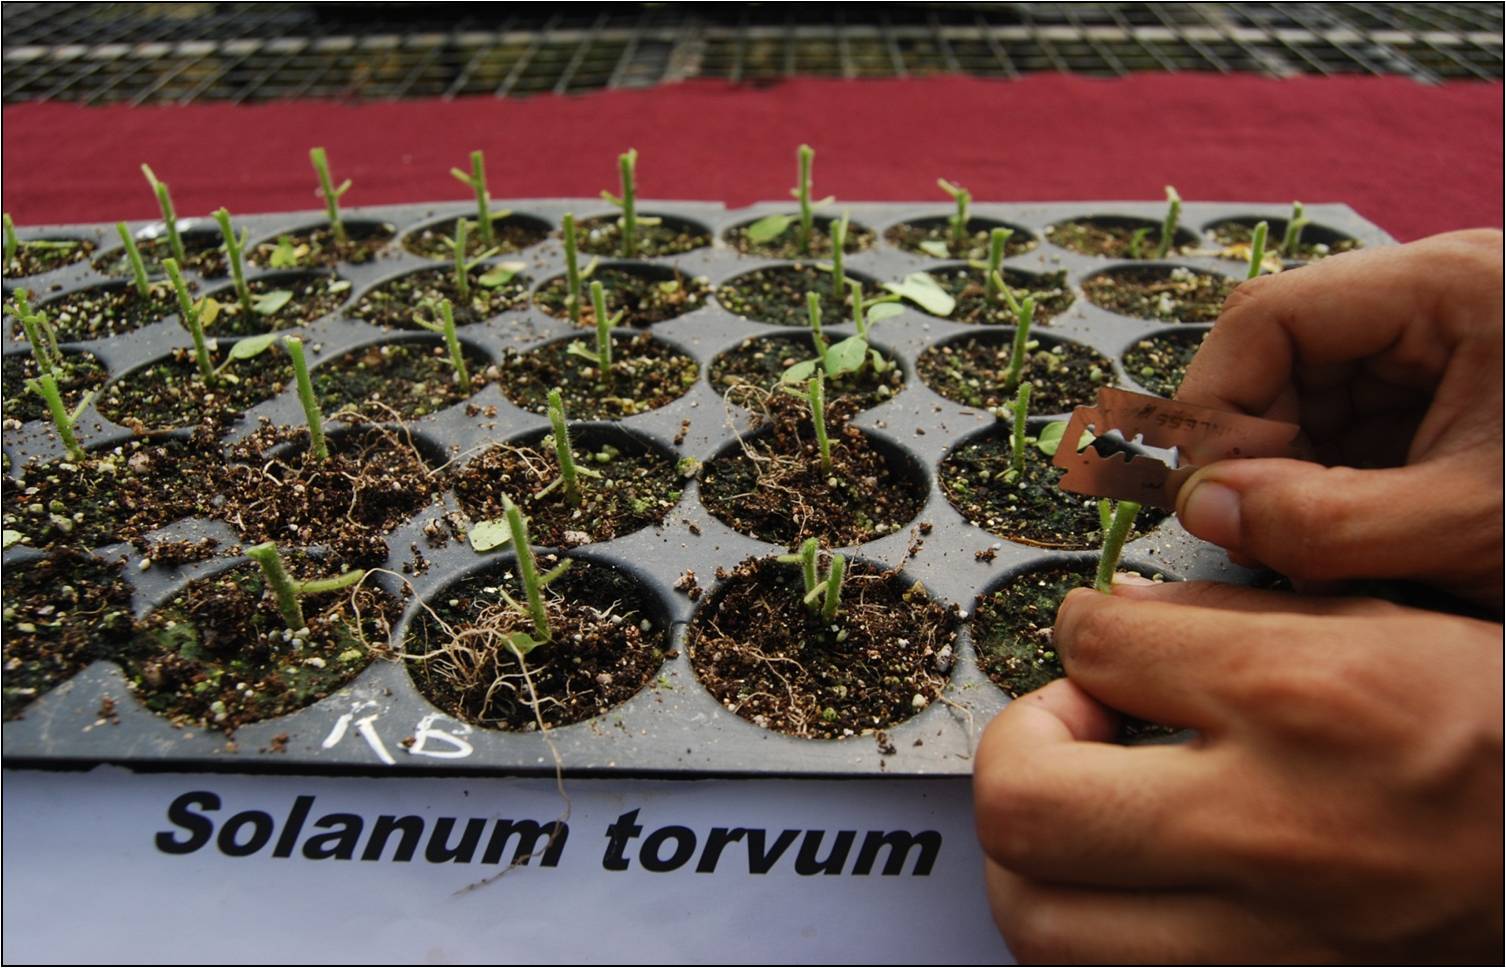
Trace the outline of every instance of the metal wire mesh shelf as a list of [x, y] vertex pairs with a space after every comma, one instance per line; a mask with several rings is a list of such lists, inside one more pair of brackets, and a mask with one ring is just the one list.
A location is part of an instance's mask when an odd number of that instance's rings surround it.
[[1152, 3], [884, 4], [858, 13], [840, 4], [574, 4], [570, 5], [234, 3], [15, 3], [0, 4], [3, 27], [3, 101], [155, 102], [242, 101], [305, 97], [376, 99], [582, 92], [607, 88], [642, 87], [699, 76], [762, 84], [801, 74], [846, 77], [899, 77], [947, 72], [1004, 78], [1043, 70], [1112, 77], [1140, 71], [1253, 72], [1276, 76], [1315, 74], [1404, 75], [1426, 83], [1460, 79], [1499, 81], [1503, 76], [1502, 5], [1493, 3]]

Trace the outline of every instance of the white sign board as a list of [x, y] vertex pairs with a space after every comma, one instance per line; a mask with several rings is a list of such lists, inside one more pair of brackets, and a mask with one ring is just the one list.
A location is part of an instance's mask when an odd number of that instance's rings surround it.
[[100, 767], [86, 774], [6, 770], [3, 791], [3, 959], [8, 963], [413, 963], [999, 963], [1010, 958], [987, 913], [968, 780], [566, 780], [569, 809], [551, 780], [506, 778], [322, 777], [134, 773]]

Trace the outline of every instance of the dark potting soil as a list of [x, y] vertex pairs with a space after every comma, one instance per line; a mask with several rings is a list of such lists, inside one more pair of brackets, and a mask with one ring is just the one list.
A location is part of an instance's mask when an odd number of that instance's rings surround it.
[[[1002, 427], [958, 447], [942, 461], [938, 472], [941, 489], [953, 506], [972, 524], [1005, 539], [1039, 547], [1086, 550], [1101, 545], [1102, 533], [1097, 499], [1062, 491], [1057, 484], [1064, 473], [1028, 439], [1025, 446], [1024, 473], [1016, 480], [1010, 480], [1011, 458], [1009, 435]], [[1132, 538], [1142, 536], [1167, 516], [1165, 511], [1144, 506], [1138, 514]]]
[[8, 721], [20, 715], [26, 706], [97, 659], [110, 657], [130, 638], [132, 627], [132, 596], [119, 563], [108, 563], [76, 551], [58, 551], [38, 560], [8, 567], [3, 585], [3, 719]]
[[220, 486], [224, 501], [218, 512], [249, 544], [272, 540], [306, 546], [324, 546], [355, 565], [378, 566], [388, 555], [385, 536], [444, 490], [444, 474], [431, 468], [407, 431], [366, 424], [327, 435], [328, 459], [319, 461], [308, 449], [306, 428], [265, 426], [234, 446]]
[[[223, 244], [223, 238], [217, 229], [203, 229], [179, 233], [187, 258], [180, 263], [180, 268], [193, 271], [203, 278], [218, 278], [228, 273]], [[153, 277], [166, 276], [161, 264], [164, 259], [173, 257], [168, 237], [164, 236], [136, 240], [136, 245], [146, 271]], [[123, 248], [116, 247], [97, 257], [94, 262], [95, 269], [106, 275], [130, 278], [133, 271], [128, 255]]]
[[[937, 394], [967, 406], [992, 409], [1014, 401], [1016, 390], [1006, 384], [1012, 350], [1013, 331], [999, 330], [951, 340], [931, 347], [919, 356], [916, 366], [921, 379]], [[1069, 412], [1076, 406], [1093, 404], [1099, 387], [1113, 384], [1115, 378], [1111, 361], [1089, 347], [1075, 342], [1041, 339], [1035, 349], [1027, 349], [1020, 379], [1032, 385], [1029, 407], [1032, 414], [1043, 415]]]
[[[442, 590], [412, 624], [404, 645], [413, 683], [436, 705], [459, 719], [481, 726], [522, 731], [537, 730], [539, 718], [551, 729], [599, 716], [632, 697], [652, 679], [669, 655], [669, 627], [652, 616], [645, 592], [625, 573], [581, 559], [573, 559], [569, 570], [543, 590], [552, 640], [527, 652], [522, 662], [503, 638], [519, 630], [534, 635], [532, 622], [503, 599], [503, 591], [520, 602], [524, 598], [512, 559]], [[558, 565], [558, 557], [546, 553], [537, 560], [541, 572]]]
[[[670, 455], [646, 446], [624, 447], [621, 441], [594, 440], [577, 432], [572, 449], [578, 470], [579, 504], [568, 503], [563, 484], [540, 496], [561, 474], [551, 435], [515, 444], [498, 444], [487, 449], [457, 473], [453, 487], [464, 511], [475, 522], [499, 520], [504, 516], [503, 494], [513, 500], [528, 519], [530, 538], [537, 546], [558, 548], [608, 540], [660, 523], [681, 497], [683, 482]], [[600, 477], [586, 477], [581, 471], [596, 472]]]
[[1207, 330], [1190, 329], [1183, 331], [1158, 334], [1138, 342], [1123, 355], [1123, 365], [1128, 376], [1151, 393], [1168, 398], [1173, 397], [1180, 386], [1193, 359], [1207, 334]]
[[927, 492], [922, 474], [883, 452], [857, 428], [845, 423], [850, 414], [828, 405], [826, 418], [830, 439], [831, 467], [823, 470], [816, 436], [808, 418], [808, 404], [802, 399], [773, 394], [768, 402], [775, 415], [767, 430], [742, 439], [705, 464], [701, 473], [700, 497], [709, 512], [735, 530], [756, 538], [791, 547], [812, 536], [825, 547], [855, 546], [901, 529], [920, 513]]
[[613, 365], [605, 380], [593, 362], [568, 352], [569, 344], [577, 342], [594, 353], [594, 336], [554, 341], [524, 353], [506, 349], [502, 366], [502, 392], [515, 404], [534, 413], [546, 413], [549, 389], [560, 388], [566, 413], [573, 419], [590, 420], [611, 419], [638, 414], [664, 406], [688, 392], [698, 379], [699, 369], [695, 359], [646, 333], [619, 333], [612, 333]]
[[520, 271], [505, 278], [494, 276], [495, 285], [483, 285], [480, 280], [496, 270], [496, 266], [482, 265], [473, 268], [467, 273], [470, 291], [470, 299], [460, 299], [453, 269], [441, 268], [426, 269], [408, 273], [382, 283], [365, 293], [350, 311], [350, 315], [376, 325], [399, 329], [420, 330], [413, 317], [421, 314], [430, 321], [437, 318], [437, 310], [425, 309], [426, 304], [436, 306], [442, 300], [450, 300], [456, 327], [480, 322], [523, 304], [526, 300], [530, 279]]
[[[966, 267], [950, 267], [929, 272], [941, 287], [956, 299], [956, 307], [947, 318], [960, 323], [1013, 325], [1016, 318], [1002, 299], [988, 300], [984, 272]], [[1046, 274], [1037, 274], [1004, 268], [1000, 274], [1017, 298], [1031, 297], [1036, 301], [1032, 316], [1032, 325], [1048, 325], [1055, 317], [1069, 308], [1075, 300], [1065, 271]]]
[[920, 584], [906, 585], [896, 572], [884, 572], [862, 561], [850, 563], [836, 616], [828, 621], [803, 604], [804, 587], [799, 566], [780, 563], [771, 558], [747, 559], [730, 574], [717, 572], [725, 582], [693, 618], [687, 640], [688, 654], [700, 681], [726, 708], [758, 726], [801, 737], [830, 739], [878, 732], [914, 716], [942, 694], [953, 662], [956, 611], [930, 599]]
[[[711, 289], [706, 280], [659, 267], [624, 265], [609, 265], [598, 267], [582, 284], [581, 326], [595, 327], [595, 316], [590, 295], [590, 282], [600, 281], [609, 318], [619, 312], [624, 312], [621, 325], [643, 327], [687, 313], [703, 305]], [[543, 282], [535, 295], [535, 305], [550, 315], [561, 318], [569, 316], [567, 278], [561, 274]]]
[[[147, 297], [142, 297], [133, 284], [108, 283], [74, 291], [38, 306], [53, 326], [58, 340], [65, 342], [86, 341], [129, 333], [178, 313], [179, 305], [172, 287], [159, 281], [151, 286]], [[24, 339], [24, 332], [18, 319], [12, 321], [12, 337]]]
[[[1161, 221], [1129, 217], [1071, 219], [1045, 228], [1046, 238], [1053, 244], [1086, 255], [1095, 255], [1118, 259], [1154, 259], [1160, 238], [1162, 225]], [[1198, 244], [1197, 236], [1178, 225], [1167, 256], [1195, 251]], [[1135, 232], [1142, 228], [1149, 230], [1140, 243], [1139, 253], [1135, 253], [1132, 248]]]
[[20, 278], [52, 271], [88, 259], [96, 247], [92, 240], [56, 238], [58, 239], [22, 240], [14, 257], [3, 265], [3, 278]]
[[[1314, 261], [1361, 247], [1361, 242], [1325, 227], [1309, 225], [1305, 227], [1293, 252], [1280, 251], [1280, 246], [1285, 234], [1288, 223], [1286, 219], [1268, 219], [1267, 253], [1278, 255], [1280, 260], [1295, 261]], [[1211, 225], [1205, 232], [1220, 248], [1219, 257], [1248, 264], [1254, 228], [1259, 219], [1231, 219]]]
[[[223, 427], [238, 418], [245, 410], [277, 395], [293, 378], [292, 366], [285, 352], [271, 348], [251, 358], [233, 361], [222, 370], [213, 386], [205, 386], [192, 349], [180, 347], [158, 361], [139, 368], [109, 384], [95, 403], [101, 415], [138, 433], [197, 425], [206, 421]], [[211, 364], [218, 369], [227, 362], [230, 343], [223, 343], [209, 352]]]
[[471, 391], [462, 392], [446, 346], [439, 339], [419, 339], [366, 346], [352, 350], [331, 361], [318, 363], [310, 377], [321, 412], [333, 418], [346, 408], [373, 421], [407, 420], [434, 413], [465, 400], [496, 378], [497, 372], [482, 352], [462, 343], [461, 352], [470, 378]]
[[[458, 218], [445, 220], [425, 227], [406, 236], [403, 241], [404, 248], [417, 255], [432, 259], [453, 261], [454, 255], [453, 241], [457, 222], [462, 218], [472, 223], [467, 238], [466, 255], [468, 259], [476, 258], [489, 248], [476, 227], [476, 215], [474, 211]], [[514, 253], [543, 241], [551, 231], [549, 223], [532, 216], [517, 214], [493, 217], [494, 245], [497, 255]]]
[[635, 251], [631, 256], [623, 251], [622, 231], [618, 223], [618, 216], [603, 216], [585, 219], [577, 223], [577, 238], [580, 251], [592, 255], [621, 258], [653, 258], [679, 254], [711, 245], [711, 236], [704, 227], [692, 222], [668, 216], [657, 216], [662, 220], [657, 225], [644, 225], [640, 220], [635, 233]]
[[[179, 724], [191, 724], [233, 733], [239, 726], [293, 712], [324, 698], [350, 681], [369, 664], [374, 653], [389, 648], [391, 628], [402, 608], [399, 600], [367, 580], [355, 587], [299, 599], [307, 626], [289, 630], [257, 564], [245, 563], [191, 583], [139, 623], [137, 633], [120, 658], [129, 686], [147, 708]], [[340, 564], [284, 553], [284, 563], [296, 580], [334, 577], [344, 570]]]
[[345, 221], [347, 240], [343, 245], [337, 242], [334, 232], [328, 225], [314, 226], [279, 235], [277, 239], [260, 243], [247, 256], [249, 262], [258, 268], [279, 269], [332, 269], [341, 263], [362, 264], [373, 261], [395, 235], [395, 227], [390, 224], [370, 221]]
[[[19, 429], [19, 424], [33, 420], [51, 420], [50, 413], [43, 397], [27, 389], [26, 381], [38, 377], [37, 363], [31, 353], [14, 353], [3, 356], [3, 414], [7, 429]], [[64, 354], [64, 366], [53, 371], [60, 393], [67, 408], [72, 411], [87, 392], [103, 385], [108, 377], [108, 372], [100, 360], [89, 352], [68, 350]]]
[[81, 463], [66, 459], [19, 465], [17, 478], [4, 477], [4, 527], [23, 536], [19, 543], [35, 547], [75, 546], [88, 549], [123, 541], [141, 543], [145, 534], [182, 518], [216, 516], [212, 500], [223, 461], [213, 438], [207, 435], [193, 440], [133, 438], [117, 446], [92, 450]]
[[[808, 264], [771, 266], [738, 276], [717, 286], [717, 298], [729, 311], [752, 320], [778, 325], [809, 327], [808, 292], [820, 293], [823, 326], [836, 326], [849, 322], [852, 317], [851, 293], [847, 290], [839, 299], [833, 292], [831, 273]], [[883, 294], [870, 279], [848, 272], [847, 279], [863, 282], [865, 300]]]
[[[799, 243], [800, 221], [798, 212], [790, 213], [794, 218], [781, 234], [768, 241], [754, 242], [747, 235], [748, 224], [733, 227], [724, 234], [726, 243], [741, 254], [783, 259], [792, 259], [829, 257], [833, 249], [830, 233], [832, 227], [839, 219], [823, 216], [814, 216], [812, 223], [810, 251], [802, 251]], [[877, 236], [872, 230], [858, 222], [849, 222], [843, 252], [850, 254], [866, 250], [873, 246]]]
[[[736, 347], [717, 355], [708, 366], [708, 378], [713, 388], [733, 402], [757, 408], [756, 400], [779, 387], [782, 375], [790, 367], [802, 361], [815, 358], [816, 352], [811, 340], [803, 336], [780, 334], [746, 339]], [[828, 403], [842, 412], [854, 412], [874, 406], [892, 397], [904, 387], [904, 372], [891, 356], [870, 347], [870, 352], [878, 351], [887, 368], [880, 374], [870, 362], [860, 371], [826, 377], [824, 388]], [[841, 339], [840, 334], [826, 333], [828, 346]]]
[[1151, 320], [1174, 322], [1211, 322], [1217, 318], [1228, 296], [1237, 285], [1236, 281], [1223, 276], [1183, 267], [1157, 266], [1115, 268], [1089, 278], [1082, 284], [1086, 297], [1096, 305], [1122, 315]]
[[953, 237], [951, 224], [945, 215], [908, 221], [894, 226], [885, 231], [884, 236], [889, 243], [903, 250], [940, 258], [965, 259], [985, 262], [989, 255], [991, 232], [997, 228], [1013, 229], [1004, 246], [1004, 257], [1008, 258], [1026, 253], [1036, 248], [1039, 242], [1030, 231], [997, 220], [982, 218], [969, 218], [965, 226], [965, 233], [960, 243]]
[[[308, 324], [333, 312], [349, 298], [352, 283], [330, 274], [300, 273], [278, 275], [248, 280], [247, 287], [255, 306], [256, 300], [271, 296], [274, 302], [262, 304], [268, 309], [253, 309], [249, 314], [244, 311], [233, 288], [219, 290], [214, 296], [221, 306], [215, 321], [206, 327], [206, 335], [250, 336]], [[283, 293], [289, 294], [284, 300]]]

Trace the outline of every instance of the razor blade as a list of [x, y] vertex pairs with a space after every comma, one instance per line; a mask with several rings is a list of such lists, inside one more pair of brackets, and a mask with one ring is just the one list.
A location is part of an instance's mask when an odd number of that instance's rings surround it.
[[1275, 458], [1312, 459], [1312, 454], [1299, 425], [1222, 411], [1108, 387], [1099, 389], [1096, 405], [1076, 407], [1052, 463], [1066, 471], [1058, 483], [1063, 490], [1086, 495], [1130, 501], [1173, 511], [1180, 486], [1201, 467], [1218, 461], [1242, 458]]

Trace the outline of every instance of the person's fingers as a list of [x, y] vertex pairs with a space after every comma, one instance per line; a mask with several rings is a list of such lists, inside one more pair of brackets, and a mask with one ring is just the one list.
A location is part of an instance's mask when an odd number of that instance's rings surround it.
[[1501, 467], [1499, 461], [1441, 459], [1399, 468], [1376, 470], [1333, 468], [1292, 460], [1252, 459], [1219, 462], [1198, 470], [1182, 487], [1177, 500], [1178, 519], [1190, 534], [1221, 546], [1243, 560], [1258, 562], [1295, 579], [1309, 581], [1368, 578], [1410, 578], [1449, 587], [1478, 601], [1500, 600], [1499, 578], [1503, 561], [1500, 534]]
[[1124, 747], [1109, 744], [1116, 718], [1067, 680], [1060, 680], [1012, 702], [986, 729], [975, 758], [974, 797], [977, 832], [987, 855], [1020, 873], [1065, 882], [1182, 886], [1207, 881], [1209, 831], [1200, 825], [1175, 823], [1188, 804], [1207, 798], [1206, 772], [1190, 749], [1170, 746]]
[[1117, 575], [1112, 591], [1116, 598], [1261, 614], [1281, 613], [1305, 615], [1383, 617], [1401, 612], [1400, 606], [1372, 598], [1319, 597], [1205, 581], [1119, 581]]
[[1046, 883], [1027, 878], [986, 860], [985, 878], [991, 911], [1015, 958], [1023, 964], [1148, 964], [1222, 963], [1251, 951], [1278, 962], [1329, 961], [1287, 928], [1280, 928], [1229, 894], [1183, 891], [1111, 890]]
[[[1501, 236], [1497, 231], [1456, 232], [1404, 246], [1380, 248], [1345, 254], [1295, 272], [1256, 277], [1240, 285], [1232, 294], [1189, 369], [1176, 398], [1186, 402], [1259, 416], [1281, 416], [1272, 409], [1290, 391], [1295, 370], [1361, 361], [1372, 372], [1395, 385], [1426, 390], [1436, 386], [1459, 346], [1475, 339], [1481, 316], [1489, 316], [1498, 329], [1500, 316]], [[1482, 276], [1497, 279], [1493, 294], [1477, 295], [1492, 287], [1480, 286]]]

